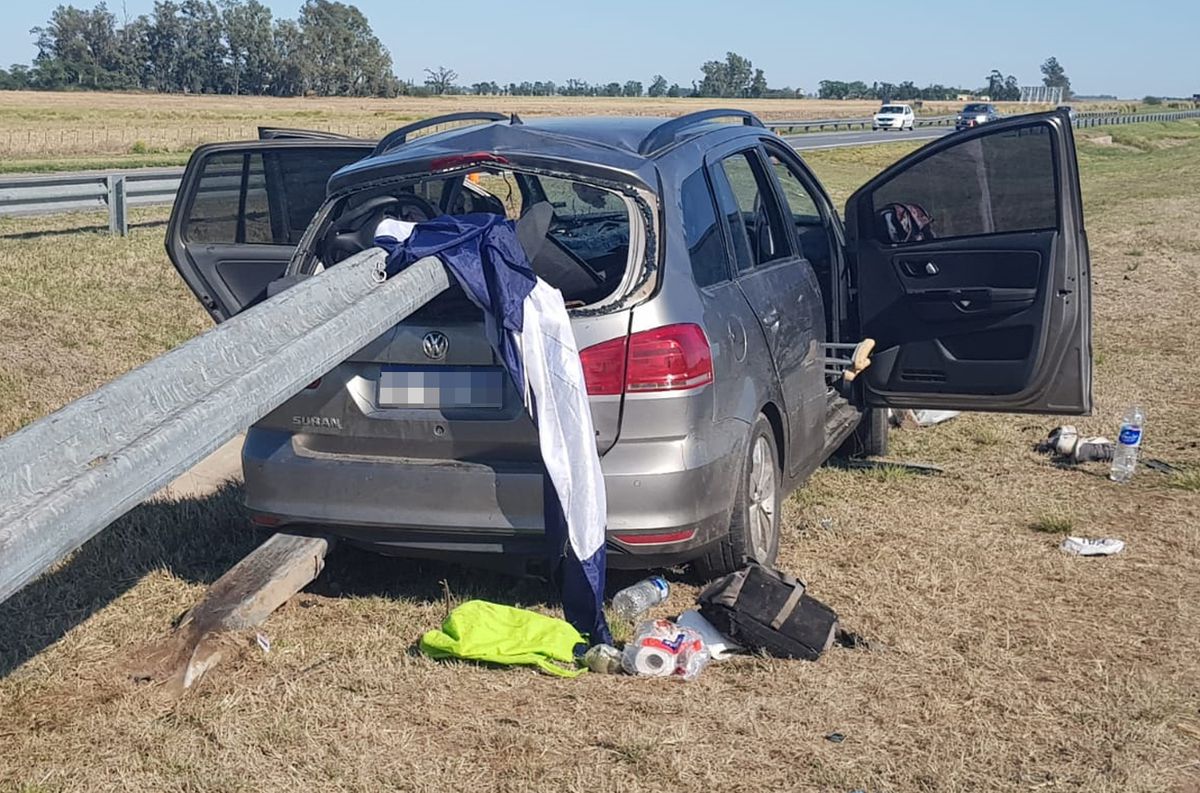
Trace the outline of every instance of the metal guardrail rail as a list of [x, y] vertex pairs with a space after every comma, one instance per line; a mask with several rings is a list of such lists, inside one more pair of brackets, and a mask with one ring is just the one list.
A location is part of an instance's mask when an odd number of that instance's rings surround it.
[[[792, 131], [800, 129], [809, 132], [814, 129], [821, 131], [828, 127], [835, 130], [842, 128], [849, 129], [860, 128], [864, 129], [873, 125], [873, 117], [862, 118], [816, 119], [790, 121], [777, 121], [763, 122], [764, 126], [775, 131]], [[953, 124], [956, 116], [952, 115], [943, 116], [916, 116], [914, 122], [915, 126], [936, 126]]]
[[379, 280], [386, 254], [376, 247], [301, 282], [57, 411], [0, 440], [0, 603], [184, 471], [447, 288], [449, 275], [438, 258], [423, 258], [389, 280]]
[[[1121, 114], [1109, 111], [1079, 111], [1072, 122], [1077, 127], [1087, 127], [1111, 124], [1123, 124], [1178, 120], [1193, 117], [1200, 117], [1200, 110], [1130, 114]], [[789, 121], [778, 121], [764, 122], [765, 127], [776, 131], [803, 130], [808, 133], [814, 129], [820, 131], [828, 128], [836, 130], [842, 128], [849, 130], [857, 128], [864, 129], [873, 126], [873, 117], [857, 118], [824, 119]], [[914, 126], [935, 126], [950, 125], [954, 123], [957, 115], [945, 115], [941, 116], [916, 116]]]
[[67, 212], [108, 211], [110, 231], [124, 235], [127, 231], [127, 208], [168, 204], [173, 202], [183, 174], [182, 168], [116, 170], [4, 177], [0, 177], [0, 216], [45, 215]]
[[[108, 211], [110, 232], [125, 235], [128, 226], [127, 207], [172, 204], [183, 174], [183, 168], [168, 168], [0, 177], [0, 216], [43, 215], [68, 212]], [[1073, 122], [1078, 128], [1162, 121], [1172, 121], [1200, 117], [1200, 110], [1131, 114], [1119, 114], [1100, 111], [1079, 112]], [[765, 127], [776, 131], [868, 128], [873, 123], [871, 118], [854, 119], [826, 119], [764, 122]], [[930, 116], [916, 118], [916, 126], [939, 126], [952, 124], [956, 116]], [[876, 141], [862, 141], [859, 145], [869, 145]], [[236, 184], [231, 173], [231, 187]]]

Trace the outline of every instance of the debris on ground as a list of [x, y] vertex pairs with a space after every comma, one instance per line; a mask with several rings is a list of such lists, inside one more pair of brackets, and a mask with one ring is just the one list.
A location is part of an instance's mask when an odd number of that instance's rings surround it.
[[591, 647], [583, 656], [582, 663], [588, 670], [601, 674], [619, 674], [623, 672], [621, 651], [609, 644], [598, 644]]
[[840, 744], [845, 741], [846, 736], [839, 732], [831, 732], [825, 736], [826, 740], [831, 742]]
[[944, 410], [889, 410], [888, 418], [891, 425], [898, 428], [907, 429], [923, 428], [946, 422], [960, 415], [960, 411]]
[[1150, 469], [1161, 473], [1170, 474], [1178, 473], [1181, 469], [1179, 467], [1165, 461], [1158, 459], [1149, 458], [1142, 461], [1143, 465]]
[[714, 661], [723, 661], [735, 654], [744, 652], [744, 648], [725, 636], [696, 609], [690, 609], [681, 613], [676, 621], [680, 627], [692, 629], [700, 635]]
[[678, 677], [686, 681], [694, 679], [710, 661], [710, 654], [700, 634], [689, 628], [684, 628], [669, 620], [651, 620], [640, 623], [634, 636], [625, 646], [622, 657], [622, 666], [629, 674], [652, 677]]
[[1037, 451], [1053, 455], [1058, 462], [1073, 464], [1088, 462], [1110, 462], [1113, 458], [1115, 444], [1110, 440], [1101, 436], [1081, 438], [1076, 428], [1072, 425], [1063, 425], [1053, 429], [1044, 440], [1035, 447]]
[[268, 637], [261, 632], [257, 632], [255, 638], [257, 644], [264, 654], [270, 653], [271, 648], [271, 643]]
[[[449, 611], [441, 629], [424, 633], [418, 649], [429, 658], [466, 660], [500, 666], [532, 666], [556, 676], [574, 677], [586, 671], [602, 674], [628, 674], [636, 676], [693, 679], [713, 660], [723, 661], [738, 653], [758, 650], [780, 658], [815, 660], [834, 643], [853, 649], [872, 649], [868, 640], [840, 626], [835, 611], [806, 593], [806, 584], [789, 574], [750, 562], [742, 569], [711, 583], [698, 597], [698, 608], [684, 610], [676, 619], [646, 620], [637, 625], [632, 637], [622, 646], [601, 642], [588, 647], [586, 640], [570, 623], [532, 611], [479, 600], [468, 601]], [[653, 578], [623, 591], [637, 590], [638, 600], [660, 601], [662, 593]], [[261, 632], [257, 637], [264, 652], [269, 651], [269, 641]]]
[[1119, 483], [1129, 483], [1136, 473], [1138, 457], [1143, 437], [1143, 431], [1146, 419], [1145, 413], [1141, 407], [1135, 404], [1126, 410], [1122, 418], [1117, 437], [1118, 441], [1113, 450], [1110, 480]]
[[1125, 546], [1124, 540], [1109, 538], [1103, 538], [1097, 539], [1068, 536], [1063, 541], [1060, 547], [1063, 551], [1080, 556], [1110, 556], [1121, 552]]
[[446, 618], [441, 629], [426, 632], [420, 640], [419, 647], [422, 653], [431, 658], [468, 660], [506, 666], [529, 665], [556, 676], [573, 677], [584, 672], [575, 665], [576, 649], [587, 645], [583, 636], [568, 622], [531, 611], [480, 600], [470, 600], [454, 608]]
[[837, 615], [834, 611], [805, 592], [806, 584], [787, 573], [752, 563], [710, 584], [699, 596], [701, 614], [722, 634], [751, 650], [761, 650], [777, 657], [815, 660], [832, 645], [838, 625]]
[[[1117, 444], [1103, 436], [1081, 438], [1076, 427], [1069, 424], [1053, 428], [1045, 439], [1035, 445], [1035, 450], [1041, 453], [1052, 455], [1058, 464], [1072, 465], [1089, 462], [1112, 462]], [[1179, 467], [1161, 459], [1145, 458], [1137, 462], [1151, 470], [1166, 474], [1173, 474], [1179, 471]]]
[[648, 612], [652, 607], [666, 601], [669, 597], [670, 587], [666, 579], [661, 576], [653, 576], [621, 590], [614, 595], [611, 601], [610, 611], [614, 617], [631, 623]]

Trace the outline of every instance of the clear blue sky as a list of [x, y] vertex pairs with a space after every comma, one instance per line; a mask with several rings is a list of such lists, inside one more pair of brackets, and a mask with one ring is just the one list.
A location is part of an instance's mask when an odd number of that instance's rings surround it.
[[[699, 77], [699, 64], [734, 50], [765, 70], [769, 84], [815, 90], [819, 79], [880, 80], [979, 86], [993, 67], [1018, 77], [1022, 85], [1040, 82], [1039, 63], [1052, 54], [1065, 66], [1076, 94], [1112, 93], [1127, 98], [1149, 94], [1184, 95], [1200, 92], [1197, 35], [1200, 30], [1200, 0], [1144, 0], [1132, 3], [1109, 0], [1007, 0], [987, 4], [972, 0], [920, 0], [904, 3], [867, 0], [817, 3], [729, 0], [610, 0], [606, 2], [439, 0], [358, 0], [357, 4], [390, 51], [399, 77], [421, 81], [423, 67], [443, 65], [459, 71], [459, 82], [586, 79], [590, 82], [635, 79], [647, 83], [655, 72], [686, 86]], [[6, 0], [0, 32], [0, 63], [28, 62], [36, 52], [27, 30], [47, 20], [56, 0]], [[151, 10], [154, 0], [109, 0], [109, 10], [134, 16]], [[265, 0], [277, 17], [294, 17], [302, 0]], [[90, 7], [93, 0], [75, 0], [74, 5]]]

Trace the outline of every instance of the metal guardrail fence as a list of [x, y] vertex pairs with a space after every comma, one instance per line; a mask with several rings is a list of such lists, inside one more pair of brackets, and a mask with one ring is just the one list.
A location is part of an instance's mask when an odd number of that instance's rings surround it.
[[[127, 233], [127, 207], [172, 204], [183, 174], [183, 168], [166, 168], [0, 177], [0, 216], [45, 215], [65, 212], [108, 211], [110, 231], [123, 235]], [[1102, 111], [1080, 111], [1072, 123], [1079, 128], [1199, 118], [1200, 110], [1132, 114], [1119, 114]], [[777, 131], [869, 128], [873, 122], [871, 118], [855, 119], [828, 119], [764, 122], [764, 126]], [[956, 116], [931, 116], [916, 118], [916, 126], [939, 126], [952, 124]], [[236, 175], [231, 173], [231, 187], [236, 187]], [[859, 145], [869, 145], [876, 141], [862, 141]]]
[[378, 277], [387, 254], [376, 247], [299, 283], [84, 397], [0, 440], [0, 602], [211, 452], [447, 288], [448, 274], [440, 260], [428, 256], [383, 282]]
[[[1168, 121], [1200, 116], [1200, 111], [1172, 111], [1155, 113], [1121, 114], [1109, 111], [1078, 111], [1072, 123], [1077, 127], [1088, 127], [1107, 124], [1123, 124]], [[849, 130], [857, 128], [864, 129], [873, 126], [873, 117], [858, 118], [824, 119], [789, 121], [778, 121], [764, 122], [764, 126], [770, 129], [783, 132], [797, 130], [808, 132], [815, 130], [821, 131], [827, 128], [835, 130], [842, 128]], [[945, 115], [941, 116], [916, 116], [914, 126], [940, 126], [953, 124], [957, 115]]]
[[110, 231], [124, 235], [127, 230], [127, 208], [168, 204], [173, 202], [183, 174], [183, 168], [137, 169], [118, 171], [100, 171], [22, 176], [0, 177], [0, 216], [46, 215], [64, 212], [108, 211]]
[[[822, 131], [827, 127], [836, 130], [840, 128], [850, 129], [859, 128], [864, 129], [873, 125], [873, 117], [850, 119], [825, 119], [763, 122], [766, 128], [785, 133], [800, 129], [807, 133], [814, 129]], [[917, 116], [914, 122], [915, 126], [932, 126], [951, 125], [957, 116], [951, 115], [945, 116]]]
[[1190, 118], [1200, 118], [1200, 110], [1190, 110], [1188, 111], [1173, 111], [1124, 115], [1106, 114], [1080, 114], [1073, 122], [1075, 126], [1080, 128], [1120, 124], [1175, 121]]

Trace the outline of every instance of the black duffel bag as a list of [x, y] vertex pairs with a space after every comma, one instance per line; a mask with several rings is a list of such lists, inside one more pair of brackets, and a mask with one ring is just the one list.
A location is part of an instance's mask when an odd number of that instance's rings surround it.
[[838, 618], [833, 610], [805, 593], [805, 583], [788, 574], [750, 562], [746, 567], [709, 584], [698, 598], [701, 614], [727, 637], [751, 650], [762, 650], [777, 657], [815, 660], [833, 643], [838, 626]]

